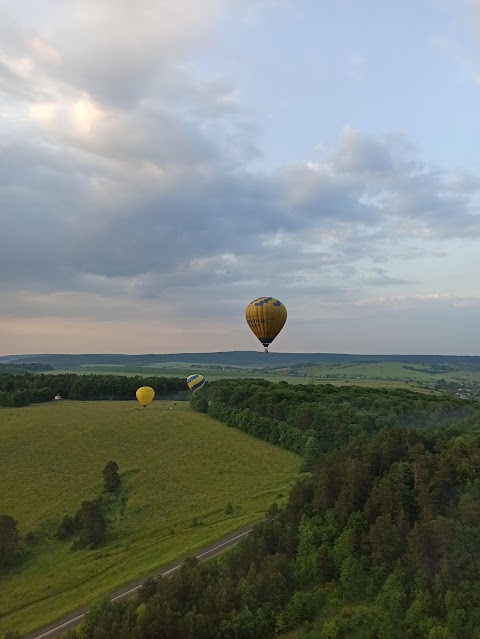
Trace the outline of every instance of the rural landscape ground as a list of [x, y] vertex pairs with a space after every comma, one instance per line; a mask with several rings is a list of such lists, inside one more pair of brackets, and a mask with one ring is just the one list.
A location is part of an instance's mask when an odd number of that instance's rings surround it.
[[[77, 374], [103, 374], [184, 377], [194, 372], [203, 374], [209, 381], [226, 378], [262, 378], [273, 382], [286, 381], [293, 384], [330, 383], [336, 385], [348, 384], [384, 388], [406, 388], [428, 392], [446, 392], [467, 398], [480, 397], [480, 357], [431, 355], [363, 355], [320, 353], [286, 353], [272, 352], [267, 355], [254, 351], [235, 351], [214, 353], [189, 353], [162, 355], [38, 355], [34, 359], [51, 367], [51, 372], [69, 372]], [[0, 365], [33, 362], [32, 355], [0, 357]]]
[[[97, 599], [106, 593], [260, 518], [273, 501], [283, 502], [298, 475], [301, 461], [298, 456], [224, 426], [205, 415], [193, 412], [187, 402], [155, 402], [146, 410], [139, 410], [135, 402], [63, 402], [14, 409], [0, 408], [0, 449], [2, 453], [2, 480], [0, 490], [1, 509], [17, 519], [22, 536], [32, 531], [35, 539], [28, 547], [25, 561], [2, 577], [2, 595], [0, 601], [0, 633], [13, 629], [26, 633]], [[75, 513], [83, 499], [91, 499], [102, 491], [102, 469], [109, 460], [116, 460], [124, 485], [125, 504], [112, 512], [107, 542], [99, 551], [71, 551], [71, 541], [55, 541], [54, 534], [62, 515]], [[230, 502], [234, 511], [227, 515], [224, 510]]]
[[[61, 401], [0, 408], [0, 444], [2, 471], [0, 490], [1, 513], [8, 513], [17, 521], [22, 541], [22, 559], [1, 575], [0, 636], [11, 629], [26, 634], [94, 602], [101, 597], [247, 525], [261, 520], [273, 502], [284, 503], [301, 473], [303, 458], [232, 427], [228, 415], [217, 419], [192, 409], [189, 403], [178, 399], [191, 396], [185, 384], [185, 390], [175, 390], [169, 399], [158, 399], [143, 411], [135, 401]], [[216, 353], [167, 356], [84, 356], [45, 355], [34, 358], [44, 369], [26, 373], [26, 383], [39, 375], [96, 375], [101, 389], [103, 375], [129, 376], [135, 388], [147, 378], [180, 378], [173, 383], [182, 389], [184, 379], [193, 372], [203, 374], [208, 381], [245, 379], [292, 383], [274, 385], [260, 395], [280, 393], [268, 409], [253, 408], [270, 417], [276, 403], [285, 420], [310, 421], [319, 410], [318, 443], [348, 427], [348, 413], [356, 410], [354, 396], [348, 389], [321, 389], [325, 385], [378, 388], [371, 393], [361, 388], [350, 391], [365, 396], [352, 423], [370, 427], [371, 420], [420, 426], [427, 407], [451, 405], [452, 418], [475, 414], [480, 393], [480, 364], [475, 357], [421, 356], [365, 356], [297, 354]], [[106, 541], [95, 550], [72, 550], [72, 539], [61, 541], [55, 535], [62, 516], [75, 514], [83, 500], [91, 500], [103, 493], [102, 470], [111, 459], [118, 463], [122, 486], [120, 496], [107, 507], [108, 528]], [[286, 639], [313, 639], [321, 630], [323, 639], [330, 621], [342, 619], [336, 600], [321, 605], [321, 616], [285, 635]], [[6, 373], [12, 377], [24, 376], [32, 356], [0, 358], [0, 370], [10, 366], [27, 367]], [[293, 406], [296, 391], [313, 404], [296, 419]], [[245, 381], [245, 399], [255, 393], [255, 386]], [[320, 409], [320, 398], [332, 396], [333, 404]], [[346, 395], [337, 406], [332, 392]], [[422, 396], [427, 404], [408, 407]], [[384, 401], [399, 405], [388, 413]], [[415, 425], [402, 416], [418, 416]], [[395, 392], [399, 387], [416, 393]], [[335, 428], [326, 427], [333, 418]], [[237, 409], [242, 406], [237, 394]]]
[[480, 368], [465, 365], [447, 366], [447, 370], [440, 368], [436, 370], [427, 364], [413, 365], [392, 361], [372, 362], [322, 363], [317, 364], [274, 367], [230, 366], [223, 367], [216, 365], [174, 362], [162, 365], [136, 366], [120, 365], [83, 365], [65, 372], [80, 374], [103, 373], [123, 375], [182, 377], [194, 372], [202, 374], [211, 381], [227, 378], [249, 378], [264, 379], [274, 382], [286, 381], [291, 384], [329, 383], [335, 385], [353, 385], [382, 388], [407, 388], [424, 392], [440, 391], [443, 387], [451, 392], [471, 398], [480, 397]]

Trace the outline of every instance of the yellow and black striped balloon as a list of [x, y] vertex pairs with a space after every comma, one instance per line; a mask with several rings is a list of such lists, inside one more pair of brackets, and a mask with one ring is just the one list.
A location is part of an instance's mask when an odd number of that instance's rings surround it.
[[287, 319], [287, 311], [285, 306], [278, 300], [272, 297], [260, 297], [249, 304], [245, 310], [247, 324], [265, 348], [268, 353], [268, 347], [282, 329]]
[[187, 384], [190, 389], [195, 394], [205, 385], [205, 381], [204, 377], [200, 374], [191, 374], [187, 379]]
[[154, 400], [155, 392], [153, 388], [146, 386], [138, 388], [136, 392], [136, 397], [139, 402], [144, 408], [150, 404]]

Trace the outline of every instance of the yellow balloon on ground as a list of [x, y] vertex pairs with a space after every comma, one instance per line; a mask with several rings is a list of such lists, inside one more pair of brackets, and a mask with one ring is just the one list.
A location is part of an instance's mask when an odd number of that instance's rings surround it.
[[187, 379], [187, 384], [190, 389], [193, 393], [197, 393], [205, 384], [205, 378], [200, 374], [191, 374]]
[[140, 404], [144, 407], [148, 406], [153, 400], [155, 395], [155, 391], [151, 387], [146, 386], [138, 388], [136, 392], [136, 397]]
[[265, 352], [268, 352], [268, 347], [282, 329], [287, 319], [287, 311], [285, 306], [278, 300], [272, 297], [260, 297], [249, 304], [245, 310], [247, 324], [265, 348]]

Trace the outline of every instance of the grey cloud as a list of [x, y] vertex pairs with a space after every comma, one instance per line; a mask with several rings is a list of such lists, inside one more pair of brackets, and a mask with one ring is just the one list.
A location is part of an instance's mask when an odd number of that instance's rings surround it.
[[13, 16], [6, 8], [0, 6], [0, 40], [1, 44], [0, 51], [2, 55], [8, 54], [16, 56], [20, 56], [25, 55], [25, 51], [28, 44], [28, 30], [22, 26], [18, 19]]
[[36, 93], [27, 81], [14, 72], [6, 62], [0, 60], [0, 95], [4, 95], [19, 100], [25, 101], [35, 99], [38, 97]]
[[335, 169], [341, 172], [363, 173], [380, 172], [391, 170], [393, 166], [390, 150], [385, 144], [374, 139], [363, 131], [356, 130], [351, 127], [345, 127], [340, 136], [339, 145], [332, 158], [332, 162]]
[[396, 285], [415, 284], [417, 281], [399, 278], [391, 277], [387, 275], [381, 275], [375, 277], [365, 278], [361, 278], [361, 282], [364, 284], [376, 286], [385, 286]]
[[[92, 201], [89, 186], [92, 179], [100, 180], [101, 175], [86, 171], [82, 159], [66, 156], [64, 165], [59, 164], [55, 153], [40, 147], [28, 149], [11, 145], [0, 154], [0, 165], [5, 167], [0, 195], [2, 210], [11, 212], [5, 219], [0, 240], [2, 273], [15, 272], [17, 277], [44, 278], [51, 281], [62, 279], [62, 274], [84, 272], [112, 277], [119, 276], [127, 277], [149, 272], [168, 274], [193, 258], [233, 250], [237, 252], [250, 248], [256, 236], [273, 228], [278, 212], [272, 187], [266, 182], [245, 177], [185, 172], [182, 180], [166, 187], [151, 185], [143, 193], [141, 184], [129, 181], [127, 205], [119, 202], [119, 211], [111, 210], [111, 202]], [[121, 176], [109, 175], [104, 164], [93, 165], [112, 181], [112, 197], [116, 188], [122, 189]]]
[[386, 205], [389, 212], [400, 219], [409, 218], [413, 221], [412, 232], [420, 225], [429, 227], [429, 237], [464, 237], [480, 234], [480, 211], [475, 201], [475, 196], [479, 194], [458, 193], [457, 189], [453, 190], [449, 189], [449, 176], [445, 176], [434, 171], [427, 171], [421, 174], [410, 176], [398, 176], [392, 183], [392, 191]]
[[206, 257], [219, 252], [242, 253], [254, 248], [258, 234], [267, 232], [278, 223], [278, 210], [272, 202], [274, 196], [267, 185], [232, 176], [211, 177], [206, 180], [187, 175], [184, 182], [171, 191], [149, 194], [147, 202], [139, 196], [131, 215], [118, 219], [95, 232], [88, 240], [88, 245], [79, 247], [87, 271], [109, 275], [118, 274], [137, 274], [149, 271], [165, 273], [194, 258]]
[[480, 189], [480, 176], [467, 172], [462, 172], [452, 176], [447, 182], [448, 187], [453, 193], [457, 192], [462, 194], [477, 193]]
[[326, 226], [343, 221], [355, 224], [375, 224], [379, 219], [379, 211], [377, 207], [364, 204], [361, 199], [366, 189], [355, 181], [350, 181], [335, 173], [325, 166], [311, 166], [304, 164], [286, 168], [283, 172], [285, 187], [285, 195], [291, 209], [292, 219], [300, 220], [299, 227], [305, 225], [305, 218], [316, 219], [319, 224], [323, 222]]
[[[299, 166], [269, 175], [227, 169], [222, 163], [225, 152], [222, 148], [203, 148], [206, 169], [197, 169], [202, 159], [201, 146], [193, 165], [183, 164], [180, 178], [164, 184], [149, 183], [125, 161], [119, 170], [106, 160], [44, 145], [14, 145], [14, 141], [0, 153], [3, 182], [0, 192], [2, 210], [12, 210], [2, 228], [0, 260], [4, 276], [42, 283], [44, 287], [61, 286], [95, 290], [94, 279], [78, 279], [77, 274], [105, 277], [122, 292], [122, 279], [145, 276], [135, 287], [140, 296], [193, 284], [205, 287], [255, 278], [302, 287], [328, 287], [333, 280], [346, 281], [356, 276], [351, 266], [361, 259], [384, 260], [382, 244], [392, 238], [392, 230], [385, 226], [389, 218], [376, 206], [359, 203], [362, 194], [354, 177], [353, 182], [337, 177], [333, 171]], [[397, 188], [387, 209], [393, 219], [406, 216], [437, 225], [437, 233], [464, 233], [449, 218], [447, 210], [433, 210], [443, 177], [437, 173], [414, 177], [394, 174], [391, 186]], [[360, 285], [407, 284], [406, 280], [383, 273], [374, 278], [365, 278]], [[120, 194], [114, 207], [109, 196], [100, 198], [91, 188], [92, 182], [110, 184], [110, 197]], [[451, 195], [457, 207], [463, 207], [463, 218], [471, 227], [474, 222], [464, 199]], [[168, 175], [168, 157], [150, 157], [148, 147], [145, 156]], [[264, 244], [279, 231], [293, 240], [281, 246]], [[218, 256], [219, 262], [197, 267], [188, 266], [190, 261]], [[323, 250], [305, 251], [316, 238], [327, 243]], [[237, 262], [221, 265], [221, 256], [227, 252], [238, 257]], [[333, 232], [338, 234], [333, 246], [327, 238]], [[142, 159], [140, 143], [136, 149], [137, 158]]]

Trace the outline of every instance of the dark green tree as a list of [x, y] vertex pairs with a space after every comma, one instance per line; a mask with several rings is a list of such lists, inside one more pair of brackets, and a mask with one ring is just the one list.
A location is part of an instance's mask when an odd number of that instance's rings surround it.
[[153, 577], [148, 577], [142, 585], [138, 592], [138, 598], [140, 602], [146, 602], [157, 593], [158, 589], [158, 581]]
[[[116, 606], [105, 597], [99, 602], [91, 606], [85, 616], [82, 625], [82, 638], [87, 639], [95, 639], [108, 636], [119, 636], [115, 632], [115, 624], [118, 628], [122, 618], [122, 607]], [[109, 635], [105, 634], [108, 629], [112, 633]]]
[[63, 517], [57, 529], [56, 533], [56, 537], [61, 540], [66, 539], [73, 535], [79, 528], [79, 520], [67, 514], [63, 516]]
[[203, 396], [199, 396], [193, 392], [190, 397], [190, 405], [194, 411], [203, 413], [207, 413], [209, 409], [209, 404], [207, 398]]
[[118, 473], [119, 465], [114, 461], [109, 461], [104, 468], [102, 472], [104, 484], [104, 491], [111, 493], [117, 493], [120, 489], [121, 485], [121, 481]]
[[0, 569], [1, 569], [14, 561], [19, 550], [20, 540], [17, 523], [10, 515], [0, 515]]
[[79, 520], [82, 528], [80, 536], [80, 546], [95, 547], [103, 542], [106, 530], [106, 522], [98, 502], [83, 501], [80, 508], [79, 515]]

